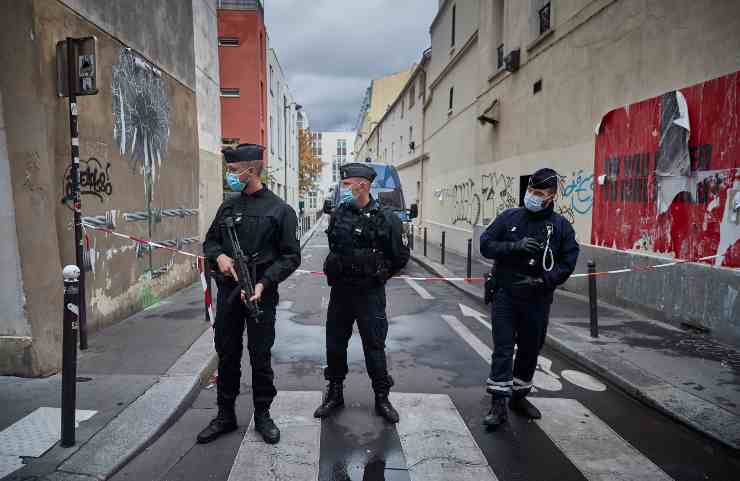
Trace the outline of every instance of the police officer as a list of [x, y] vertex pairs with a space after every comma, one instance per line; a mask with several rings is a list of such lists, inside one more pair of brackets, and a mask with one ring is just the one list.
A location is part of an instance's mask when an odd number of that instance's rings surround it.
[[332, 214], [327, 231], [330, 251], [324, 263], [324, 271], [331, 289], [327, 316], [326, 337], [327, 366], [324, 374], [329, 383], [323, 402], [313, 415], [318, 418], [328, 417], [335, 409], [343, 406], [343, 382], [348, 371], [347, 349], [355, 320], [361, 337], [367, 369], [375, 395], [375, 411], [392, 424], [398, 422], [398, 414], [387, 398], [394, 381], [388, 373], [385, 351], [388, 322], [385, 311], [386, 305], [385, 284], [388, 278], [398, 273], [409, 262], [409, 249], [403, 240], [401, 221], [392, 210], [380, 206], [370, 193], [370, 186], [377, 173], [369, 166], [361, 163], [349, 163], [340, 168], [342, 183], [340, 192], [343, 199]]
[[[480, 237], [480, 251], [484, 257], [495, 260], [496, 267], [493, 318], [493, 332], [494, 350], [487, 390], [492, 396], [492, 406], [483, 423], [490, 428], [497, 427], [506, 421], [508, 416], [506, 400], [513, 411], [529, 419], [539, 419], [542, 415], [525, 397], [530, 391], [539, 353], [544, 344], [554, 289], [567, 280], [575, 268], [579, 250], [574, 231], [567, 219], [553, 211], [553, 200], [557, 192], [558, 175], [554, 170], [545, 168], [537, 171], [530, 178], [524, 201], [525, 207], [506, 210], [500, 214]], [[515, 343], [518, 349], [513, 361]]]
[[[215, 345], [218, 356], [218, 373], [217, 392], [218, 416], [196, 437], [199, 443], [211, 442], [221, 435], [236, 429], [235, 401], [239, 393], [245, 324], [249, 340], [247, 344], [251, 365], [255, 428], [267, 443], [278, 443], [281, 434], [270, 416], [269, 409], [276, 392], [271, 364], [271, 351], [275, 338], [275, 315], [279, 297], [278, 285], [297, 269], [300, 263], [300, 247], [296, 235], [297, 219], [294, 210], [262, 184], [260, 177], [263, 167], [263, 147], [255, 144], [240, 144], [236, 149], [229, 148], [222, 151], [227, 165], [227, 181], [232, 190], [241, 193], [224, 201], [207, 233], [203, 248], [206, 259], [217, 267], [221, 275], [216, 277], [218, 289], [215, 329]], [[258, 301], [262, 312], [256, 320], [248, 316], [242, 297], [231, 295], [238, 285], [233, 260], [233, 251], [223, 222], [228, 216], [235, 220], [238, 240], [243, 252], [252, 259], [253, 270], [254, 294], [249, 301]]]

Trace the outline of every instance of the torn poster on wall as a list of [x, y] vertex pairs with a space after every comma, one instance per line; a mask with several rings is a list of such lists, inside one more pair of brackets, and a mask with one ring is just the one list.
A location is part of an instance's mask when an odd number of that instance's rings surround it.
[[625, 250], [635, 249], [668, 254], [685, 259], [722, 255], [713, 261], [717, 265], [740, 267], [740, 216], [733, 200], [740, 190], [740, 72], [728, 75], [611, 111], [602, 118], [597, 131], [594, 167], [595, 184], [592, 223], [592, 240], [593, 244]]

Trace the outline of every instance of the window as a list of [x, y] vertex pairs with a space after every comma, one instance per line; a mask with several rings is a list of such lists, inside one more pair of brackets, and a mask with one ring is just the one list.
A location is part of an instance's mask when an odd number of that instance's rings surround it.
[[235, 47], [240, 45], [240, 39], [237, 37], [220, 37], [219, 36], [218, 41], [219, 46], [230, 47]]
[[224, 147], [230, 146], [235, 147], [240, 143], [239, 140], [241, 139], [237, 138], [222, 138], [222, 143]]
[[312, 191], [308, 193], [308, 205], [309, 209], [317, 209], [317, 193], [314, 191]]
[[494, 45], [497, 45], [496, 54], [496, 64], [498, 70], [504, 67], [504, 28], [505, 6], [505, 0], [494, 0], [492, 13], [493, 17], [493, 35]]
[[400, 113], [400, 118], [402, 119], [404, 118], [405, 102], [405, 98], [402, 98], [400, 108], [401, 108]]
[[274, 116], [270, 115], [269, 121], [269, 125], [270, 147], [270, 152], [274, 154], [274, 141], [275, 133], [274, 128], [273, 117]]
[[409, 111], [415, 104], [416, 82], [412, 82], [409, 89]]
[[454, 87], [450, 87], [449, 94], [449, 104], [448, 109], [449, 107], [449, 113], [452, 113], [453, 108], [454, 94]]
[[419, 98], [423, 98], [425, 95], [425, 90], [426, 72], [424, 71], [423, 70], [419, 78]]
[[551, 15], [550, 2], [546, 2], [538, 11], [539, 23], [539, 34], [541, 35], [545, 33], [550, 30], [551, 26]]
[[504, 44], [500, 44], [497, 48], [497, 68], [500, 69], [504, 67]]
[[415, 148], [413, 138], [413, 126], [409, 126], [409, 138], [408, 136], [409, 142], [409, 152], [410, 152], [416, 149]]
[[273, 91], [273, 67], [271, 64], [269, 67], [269, 87], [271, 96], [274, 96]]
[[260, 120], [263, 121], [264, 119], [264, 106], [263, 106], [265, 95], [264, 84], [261, 80], [260, 83], [260, 95], [261, 93], [259, 105], [260, 103]]
[[451, 47], [455, 47], [456, 26], [456, 5], [452, 5], [451, 34]]
[[533, 85], [533, 94], [535, 94], [539, 93], [542, 89], [542, 79], [538, 79]]
[[238, 88], [221, 88], [221, 96], [224, 97], [239, 97], [240, 95], [240, 89]]

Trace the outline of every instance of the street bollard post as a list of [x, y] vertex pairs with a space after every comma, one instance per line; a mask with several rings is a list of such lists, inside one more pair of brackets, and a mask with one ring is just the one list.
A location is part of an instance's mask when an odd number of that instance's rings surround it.
[[446, 232], [442, 230], [441, 239], [441, 264], [444, 265], [445, 263], [445, 248]]
[[76, 380], [77, 360], [77, 337], [79, 326], [80, 287], [79, 283], [80, 269], [74, 265], [68, 265], [63, 269], [64, 287], [63, 330], [62, 388], [61, 411], [61, 447], [72, 447], [75, 443]]
[[470, 280], [472, 276], [472, 239], [468, 239], [467, 242], [467, 277], [466, 282], [470, 282]]
[[589, 284], [588, 293], [589, 291], [590, 321], [590, 335], [594, 338], [598, 338], [598, 310], [597, 299], [596, 276], [595, 277], [596, 267], [594, 260], [589, 260], [588, 264]]
[[427, 227], [424, 227], [423, 232], [423, 254], [425, 258], [427, 255]]
[[412, 223], [410, 226], [410, 227], [409, 249], [413, 251], [414, 249], [414, 226]]

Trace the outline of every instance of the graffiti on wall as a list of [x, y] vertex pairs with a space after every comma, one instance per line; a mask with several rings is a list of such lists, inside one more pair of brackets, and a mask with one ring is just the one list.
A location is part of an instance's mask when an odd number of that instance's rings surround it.
[[582, 169], [572, 173], [570, 176], [560, 176], [558, 191], [556, 198], [556, 211], [562, 215], [573, 225], [578, 215], [586, 215], [591, 212], [593, 205], [593, 174], [586, 173]]
[[740, 267], [740, 222], [732, 201], [740, 183], [740, 95], [740, 71], [726, 76], [662, 95], [609, 112], [602, 120], [596, 142], [594, 169], [595, 178], [592, 223], [592, 240], [593, 244], [622, 249], [636, 249], [669, 254], [686, 260], [719, 255], [711, 261], [717, 265]]
[[[102, 203], [105, 197], [109, 197], [113, 192], [113, 188], [111, 176], [111, 164], [107, 161], [105, 167], [96, 157], [90, 157], [89, 159], [80, 161], [79, 173], [80, 177], [80, 193], [84, 196], [94, 196]], [[66, 198], [72, 198], [72, 192], [73, 188], [71, 170], [71, 165], [65, 170], [64, 181], [64, 191]]]
[[505, 210], [510, 208], [517, 207], [519, 203], [517, 193], [517, 189], [514, 184], [514, 177], [493, 172], [494, 173], [484, 174], [481, 177], [482, 218], [483, 222], [487, 223]]
[[513, 177], [507, 175], [495, 173], [482, 174], [478, 184], [471, 177], [462, 182], [443, 187], [433, 192], [434, 197], [450, 209], [450, 223], [455, 224], [465, 223], [472, 225], [487, 223], [498, 214], [507, 209], [518, 205], [518, 197]]

